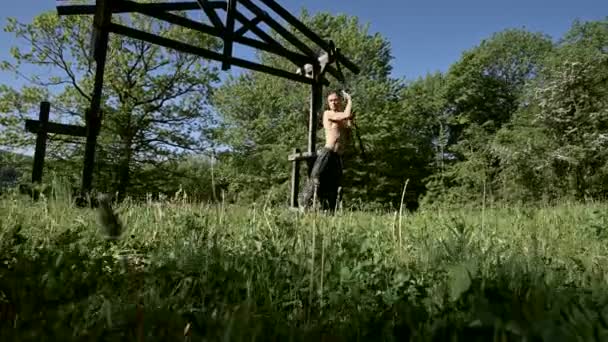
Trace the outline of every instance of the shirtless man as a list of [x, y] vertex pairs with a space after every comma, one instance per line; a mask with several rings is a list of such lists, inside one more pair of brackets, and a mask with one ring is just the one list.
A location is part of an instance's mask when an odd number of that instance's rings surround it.
[[341, 185], [343, 165], [342, 158], [349, 135], [353, 117], [351, 112], [352, 106], [351, 96], [343, 90], [342, 94], [347, 103], [343, 110], [340, 96], [334, 91], [328, 95], [328, 102], [329, 110], [325, 110], [323, 114], [323, 125], [325, 133], [325, 146], [318, 152], [311, 174], [310, 180], [302, 193], [300, 200], [301, 205], [304, 209], [310, 206], [314, 197], [315, 189], [317, 192], [317, 197], [323, 209], [332, 211], [336, 208], [336, 204], [338, 199], [338, 189]]

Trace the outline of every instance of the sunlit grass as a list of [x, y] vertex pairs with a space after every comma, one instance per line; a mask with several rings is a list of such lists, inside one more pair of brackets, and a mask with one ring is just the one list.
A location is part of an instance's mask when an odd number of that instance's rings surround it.
[[485, 208], [481, 210], [424, 210], [411, 214], [340, 211], [335, 215], [303, 214], [259, 204], [249, 206], [194, 204], [181, 194], [162, 202], [135, 203], [128, 200], [115, 208], [126, 228], [121, 239], [115, 243], [106, 240], [94, 209], [76, 208], [65, 193], [35, 201], [11, 194], [0, 199], [0, 243], [3, 266], [0, 272], [0, 300], [3, 304], [0, 340], [34, 340], [51, 335], [62, 340], [137, 339], [138, 334], [149, 340], [314, 340], [424, 339], [474, 336], [486, 341], [505, 333], [512, 340], [535, 336], [546, 341], [604, 339], [606, 330], [602, 315], [606, 304], [608, 217], [606, 203], [572, 204], [541, 208]]

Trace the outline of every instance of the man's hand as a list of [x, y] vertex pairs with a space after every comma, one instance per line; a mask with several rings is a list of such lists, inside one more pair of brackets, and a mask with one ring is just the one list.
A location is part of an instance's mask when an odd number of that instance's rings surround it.
[[349, 95], [346, 91], [342, 90], [341, 92], [343, 97], [347, 102], [345, 110], [345, 113], [348, 113], [347, 121], [348, 127], [350, 127], [352, 122], [353, 122], [354, 116], [355, 115], [351, 112], [352, 104], [352, 100], [350, 94]]
[[343, 90], [342, 89], [342, 94], [343, 98], [350, 102], [351, 101], [351, 97], [350, 94], [349, 94]]

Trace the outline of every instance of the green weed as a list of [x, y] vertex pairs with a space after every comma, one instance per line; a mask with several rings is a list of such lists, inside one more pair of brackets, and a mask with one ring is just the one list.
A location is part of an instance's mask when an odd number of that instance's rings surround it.
[[607, 339], [606, 311], [607, 295], [606, 205], [601, 203], [569, 204], [548, 208], [486, 208], [482, 211], [422, 211], [412, 214], [341, 211], [333, 216], [311, 213], [305, 215], [267, 206], [243, 207], [226, 204], [215, 206], [189, 203], [185, 197], [139, 204], [127, 200], [115, 208], [125, 229], [119, 240], [107, 240], [95, 210], [78, 208], [63, 196], [46, 196], [36, 202], [10, 194], [0, 199], [0, 340], [161, 340], [166, 341], [253, 340], [326, 341], [379, 340], [503, 340], [586, 341]]

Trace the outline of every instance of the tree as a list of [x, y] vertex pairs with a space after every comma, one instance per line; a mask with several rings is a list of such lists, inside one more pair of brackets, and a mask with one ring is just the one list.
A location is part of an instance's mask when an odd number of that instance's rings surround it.
[[[517, 124], [507, 128], [498, 136], [495, 144], [501, 151], [501, 160], [511, 166], [503, 172], [511, 177], [517, 174], [529, 176], [516, 178], [513, 185], [537, 200], [541, 197], [558, 198], [568, 197], [581, 199], [586, 197], [599, 198], [606, 196], [608, 190], [605, 185], [608, 180], [608, 156], [605, 151], [608, 143], [608, 104], [606, 97], [608, 90], [608, 20], [584, 22], [576, 21], [564, 36], [554, 53], [549, 56], [536, 81], [532, 83], [525, 100], [528, 106], [520, 110], [515, 116]], [[524, 148], [522, 141], [528, 141], [528, 148]]]
[[404, 201], [414, 207], [418, 206], [418, 201], [427, 192], [429, 185], [432, 188], [438, 184], [430, 184], [429, 179], [435, 175], [438, 183], [442, 183], [446, 162], [449, 158], [447, 151], [447, 125], [445, 93], [446, 87], [446, 78], [444, 74], [438, 72], [427, 75], [407, 84], [401, 91], [399, 109], [392, 114], [398, 116], [398, 125], [392, 128], [393, 144], [401, 147], [391, 157], [395, 162], [391, 164], [396, 180], [400, 178], [402, 189], [404, 180], [409, 180]]
[[[105, 71], [102, 105], [103, 121], [97, 149], [96, 189], [116, 191], [123, 197], [131, 186], [145, 184], [149, 178], [141, 171], [150, 166], [157, 168], [151, 176], [170, 176], [169, 170], [163, 168], [163, 163], [185, 152], [198, 152], [206, 149], [214, 120], [208, 101], [212, 83], [217, 80], [217, 70], [201, 58], [121, 36], [111, 35], [108, 46], [108, 56]], [[4, 61], [1, 66], [25, 78], [29, 84], [19, 90], [6, 86], [0, 88], [0, 110], [12, 114], [0, 121], [0, 144], [15, 148], [32, 144], [32, 137], [22, 135], [23, 118], [36, 116], [38, 103], [47, 98], [52, 105], [53, 120], [83, 125], [85, 109], [89, 106], [94, 79], [95, 64], [90, 55], [91, 17], [81, 16], [58, 17], [54, 12], [40, 14], [29, 25], [10, 18], [5, 29], [27, 44], [28, 48], [12, 47], [11, 52], [15, 62]], [[185, 29], [154, 21], [136, 14], [113, 17], [116, 23], [127, 23], [132, 27], [210, 49], [218, 49], [218, 40]], [[83, 141], [52, 136], [48, 153], [50, 157], [74, 160], [76, 165], [82, 165]], [[30, 74], [29, 70], [39, 70], [38, 74]]]
[[486, 195], [492, 197], [500, 186], [498, 175], [500, 168], [500, 163], [490, 143], [498, 130], [510, 120], [521, 104], [521, 98], [525, 85], [537, 75], [547, 54], [553, 50], [553, 44], [549, 38], [539, 33], [533, 33], [522, 30], [509, 29], [495, 34], [474, 48], [465, 52], [460, 60], [449, 68], [445, 91], [446, 113], [448, 124], [448, 150], [454, 157], [454, 161], [447, 165], [443, 174], [444, 182], [449, 188], [436, 188], [437, 192], [429, 195], [440, 198], [445, 191], [449, 192], [448, 197], [452, 197], [456, 200], [471, 200]]

